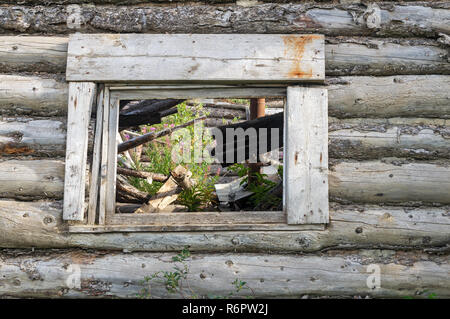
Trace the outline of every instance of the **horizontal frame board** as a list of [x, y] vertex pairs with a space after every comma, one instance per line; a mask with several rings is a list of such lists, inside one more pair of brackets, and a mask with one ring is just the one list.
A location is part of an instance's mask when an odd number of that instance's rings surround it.
[[323, 35], [244, 34], [72, 34], [69, 39], [66, 77], [67, 81], [122, 82], [148, 82], [171, 83], [184, 82], [233, 83], [276, 83], [325, 81], [325, 48]]

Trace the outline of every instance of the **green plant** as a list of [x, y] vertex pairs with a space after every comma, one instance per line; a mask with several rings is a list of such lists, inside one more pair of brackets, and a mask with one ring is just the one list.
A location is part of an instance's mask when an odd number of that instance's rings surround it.
[[[175, 256], [172, 257], [172, 260], [175, 264], [171, 271], [162, 271], [156, 272], [149, 276], [145, 276], [143, 281], [140, 284], [144, 286], [136, 297], [143, 298], [151, 298], [151, 286], [153, 281], [158, 281], [163, 284], [167, 292], [171, 294], [178, 293], [184, 298], [189, 298], [196, 299], [200, 297], [190, 288], [188, 280], [189, 268], [187, 261], [191, 254], [187, 246], [182, 251]], [[235, 290], [224, 296], [213, 296], [210, 298], [230, 298], [244, 289], [249, 289], [253, 295], [255, 295], [253, 290], [248, 286], [246, 282], [236, 278], [232, 283]], [[189, 289], [189, 294], [186, 293], [185, 289]]]
[[[180, 195], [180, 204], [186, 206], [189, 211], [196, 211], [199, 207], [209, 205], [214, 197], [213, 195], [215, 179], [209, 176], [210, 165], [208, 161], [203, 161], [200, 163], [196, 163], [192, 149], [200, 146], [202, 150], [206, 145], [212, 142], [212, 137], [207, 134], [203, 134], [199, 135], [192, 125], [184, 129], [186, 129], [191, 139], [189, 147], [191, 150], [191, 156], [187, 162], [182, 164], [192, 172], [192, 177], [197, 183], [196, 188], [189, 190], [184, 190]], [[152, 141], [146, 149], [145, 154], [151, 161], [144, 166], [137, 160], [135, 169], [168, 175], [177, 165], [172, 158], [172, 153], [173, 147], [183, 142], [182, 136], [171, 139], [168, 135], [157, 140]], [[202, 104], [198, 104], [191, 107], [184, 102], [177, 105], [178, 112], [164, 118], [162, 124], [148, 125], [142, 125], [140, 130], [144, 133], [152, 131], [156, 132], [161, 130], [179, 125], [193, 120], [203, 114], [208, 115], [203, 110]], [[152, 183], [142, 179], [130, 177], [129, 179], [131, 184], [140, 190], [153, 195], [159, 190], [163, 183], [153, 181]], [[203, 131], [203, 125], [201, 122], [198, 127]]]
[[[191, 188], [183, 190], [179, 195], [178, 200], [179, 204], [187, 207], [189, 212], [199, 211], [200, 207], [208, 204], [212, 202], [214, 197], [214, 182], [206, 183], [207, 182], [203, 183], [197, 184]], [[216, 176], [211, 179], [216, 180]]]
[[[238, 163], [230, 166], [229, 169], [237, 173], [239, 177], [243, 178], [240, 185], [247, 184], [246, 189], [249, 191], [255, 193], [249, 197], [249, 201], [253, 206], [257, 206], [263, 204], [268, 204], [276, 206], [281, 202], [281, 198], [278, 197], [269, 193], [270, 190], [278, 184], [268, 179], [267, 180], [267, 175], [256, 172], [251, 172], [251, 178], [249, 179], [250, 172], [250, 168], [246, 165]], [[282, 165], [278, 169], [278, 174], [282, 176]]]

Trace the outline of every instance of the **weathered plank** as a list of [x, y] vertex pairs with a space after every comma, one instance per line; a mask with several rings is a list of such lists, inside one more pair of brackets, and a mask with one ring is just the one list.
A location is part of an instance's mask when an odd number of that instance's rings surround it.
[[119, 124], [119, 106], [120, 100], [111, 98], [108, 100], [105, 99], [105, 107], [109, 108], [108, 132], [107, 149], [107, 159], [106, 180], [105, 178], [106, 185], [105, 210], [106, 216], [115, 213], [116, 193], [117, 162], [117, 156], [118, 152], [117, 147], [118, 146], [117, 139]]
[[[378, 118], [399, 116], [408, 117], [432, 117], [449, 118], [450, 110], [449, 100], [450, 94], [447, 88], [450, 84], [450, 78], [442, 75], [410, 75], [406, 76], [371, 77], [351, 76], [333, 78], [327, 78], [329, 99], [329, 114], [340, 118], [351, 117], [374, 117]], [[34, 76], [22, 76], [0, 75], [0, 113], [7, 114], [28, 114], [49, 116], [67, 114], [67, 83], [60, 81]], [[174, 92], [181, 97], [186, 97], [193, 92], [187, 89]], [[224, 89], [212, 89], [211, 97], [218, 97]], [[260, 90], [255, 97], [268, 95], [268, 90]], [[275, 96], [285, 94], [285, 90], [278, 90]], [[159, 97], [164, 98], [171, 97], [166, 94]], [[238, 92], [230, 88], [226, 92], [233, 91]]]
[[[431, 293], [440, 298], [450, 297], [449, 255], [439, 256], [413, 252], [407, 253], [375, 250], [365, 252], [361, 255], [356, 252], [335, 252], [316, 255], [239, 254], [194, 254], [185, 261], [188, 271], [187, 277], [181, 281], [184, 288], [181, 293], [169, 293], [164, 280], [151, 280], [151, 297], [156, 298], [186, 298], [194, 294], [198, 298], [205, 298], [211, 296], [227, 296], [230, 292], [236, 297], [299, 297], [306, 295], [393, 297], [399, 298], [409, 296], [425, 298]], [[5, 252], [0, 254], [0, 264], [2, 268], [2, 286], [0, 286], [0, 297], [33, 297], [102, 298], [109, 297], [134, 298], [149, 286], [142, 283], [145, 277], [164, 271], [171, 271], [181, 264], [173, 261], [174, 254], [166, 253], [127, 253], [106, 254], [76, 250], [49, 253], [40, 251], [30, 252], [19, 251], [18, 254]], [[379, 266], [380, 286], [375, 289], [367, 284], [373, 272], [372, 264]], [[246, 286], [237, 293], [233, 283], [237, 278], [246, 282]], [[73, 280], [75, 271], [80, 276], [79, 281]]]
[[70, 82], [69, 87], [68, 112], [65, 168], [64, 191], [64, 220], [83, 220], [85, 211], [85, 188], [87, 160], [88, 134], [88, 129], [92, 107], [95, 98], [96, 84], [92, 82], [82, 82], [84, 83]]
[[[107, 181], [108, 171], [108, 159], [109, 151], [108, 153], [109, 137], [109, 117], [110, 107], [109, 103], [110, 99], [109, 89], [107, 87], [104, 89], [103, 106], [103, 115], [102, 134], [101, 157], [100, 173], [99, 198], [99, 224], [101, 225], [105, 223], [106, 211], [106, 207], [107, 189], [108, 185]], [[116, 131], [115, 134], [119, 134]]]
[[143, 6], [115, 6], [111, 5], [93, 6], [30, 6], [18, 5], [1, 7], [0, 33], [42, 33], [49, 34], [79, 32], [83, 33], [94, 32], [141, 33], [301, 33], [319, 33], [327, 35], [356, 35], [418, 37], [436, 37], [440, 32], [450, 34], [449, 25], [448, 2], [426, 3], [380, 3], [360, 4], [351, 3], [345, 4], [302, 3], [279, 4], [274, 3], [245, 6], [230, 4], [217, 6], [204, 4], [171, 6], [162, 6], [147, 4]]
[[450, 235], [448, 231], [450, 224], [450, 217], [448, 207], [441, 208], [431, 207], [413, 208], [365, 206], [341, 206], [330, 203], [330, 225], [323, 231], [251, 231], [239, 232], [233, 231], [211, 232], [165, 232], [129, 233], [125, 236], [119, 233], [105, 233], [100, 236], [93, 234], [67, 234], [67, 224], [62, 222], [62, 202], [22, 202], [7, 200], [0, 200], [0, 247], [9, 248], [41, 248], [76, 247], [98, 249], [141, 251], [179, 251], [188, 245], [192, 251], [236, 251], [240, 252], [259, 251], [288, 251], [311, 252], [326, 249], [378, 248], [395, 249], [433, 248], [440, 249], [450, 243]]
[[328, 209], [328, 118], [327, 90], [323, 89], [300, 87], [288, 87], [284, 124], [284, 179], [283, 206], [287, 213], [287, 224], [311, 224], [328, 223], [329, 218]]
[[96, 121], [94, 142], [93, 155], [90, 173], [88, 215], [87, 224], [93, 225], [96, 220], [98, 200], [100, 185], [99, 179], [100, 175], [101, 158], [102, 146], [103, 124], [103, 106], [104, 90], [102, 87], [97, 94], [97, 104]]
[[[8, 75], [0, 74], [0, 114], [28, 114], [48, 116], [63, 115], [67, 114], [67, 107], [68, 85], [61, 80], [36, 76], [28, 76]], [[0, 42], [4, 41], [1, 38]]]
[[132, 81], [163, 82], [209, 81], [222, 82], [250, 82], [323, 81], [325, 76], [324, 39], [323, 35], [272, 35], [250, 34], [231, 35], [219, 34], [104, 34], [84, 35], [74, 34], [69, 37], [66, 77], [68, 81], [81, 81], [128, 82]]
[[9, 118], [0, 116], [0, 156], [17, 156], [30, 155], [36, 157], [59, 157], [65, 155], [66, 127], [66, 120], [60, 118], [48, 119], [18, 118], [17, 117]]

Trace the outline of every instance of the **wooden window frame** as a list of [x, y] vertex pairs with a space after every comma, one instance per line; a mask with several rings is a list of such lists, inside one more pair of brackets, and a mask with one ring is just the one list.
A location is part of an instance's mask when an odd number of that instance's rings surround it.
[[[258, 84], [252, 72], [252, 78], [236, 78], [229, 84], [218, 83], [215, 78], [207, 79], [201, 83], [183, 84], [176, 82], [155, 84], [152, 78], [145, 78], [147, 83], [134, 82], [125, 77], [122, 81], [109, 82], [106, 75], [103, 79], [102, 70], [95, 70], [83, 81], [85, 75], [69, 62], [83, 60], [84, 56], [74, 58], [70, 51], [84, 43], [78, 37], [73, 45], [69, 42], [68, 72], [69, 88], [68, 119], [64, 203], [63, 218], [68, 221], [70, 232], [185, 231], [252, 230], [294, 231], [299, 230], [323, 230], [329, 221], [328, 196], [328, 158], [327, 89], [318, 87], [290, 85], [324, 78], [323, 65], [314, 60], [310, 78], [299, 80], [297, 75], [286, 75], [284, 79], [278, 79], [273, 83], [266, 83], [272, 70], [261, 75], [263, 84]], [[285, 97], [284, 124], [284, 143], [283, 210], [263, 212], [202, 212], [139, 214], [117, 214], [115, 210], [115, 187], [117, 164], [117, 144], [119, 105], [121, 99], [131, 100], [177, 98], [216, 98], [232, 98]], [[85, 188], [87, 160], [88, 130], [91, 108], [97, 103], [96, 127], [90, 177], [89, 202], [85, 204]], [[322, 54], [314, 43], [314, 51], [308, 50], [309, 56]], [[124, 65], [123, 68], [136, 69], [136, 65]], [[301, 58], [294, 61], [296, 69]], [[146, 63], [138, 60], [138, 67]], [[116, 47], [117, 36], [113, 38]], [[175, 69], [174, 76], [179, 76]], [[286, 46], [292, 45], [285, 41]], [[130, 40], [136, 40], [137, 35]]]

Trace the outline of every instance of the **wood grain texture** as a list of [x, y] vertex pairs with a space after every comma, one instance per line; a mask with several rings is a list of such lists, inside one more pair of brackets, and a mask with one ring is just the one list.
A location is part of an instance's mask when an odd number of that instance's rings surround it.
[[[225, 295], [236, 290], [232, 283], [237, 277], [246, 283], [246, 287], [234, 296], [271, 297], [285, 297], [298, 298], [304, 295], [352, 296], [357, 295], [376, 297], [394, 297], [401, 298], [407, 296], [426, 298], [432, 291], [437, 297], [445, 298], [450, 296], [449, 259], [448, 255], [438, 256], [415, 252], [406, 253], [374, 250], [365, 252], [361, 255], [354, 252], [325, 253], [316, 255], [245, 254], [194, 254], [185, 262], [190, 271], [183, 282], [184, 294], [167, 292], [164, 279], [151, 281], [151, 294], [153, 298], [181, 298], [195, 294], [200, 298]], [[172, 261], [173, 253], [128, 253], [104, 254], [79, 250], [62, 252], [23, 252], [19, 254], [4, 252], [0, 253], [0, 264], [2, 268], [2, 286], [0, 286], [0, 297], [11, 297], [122, 298], [136, 298], [144, 287], [142, 283], [144, 277], [154, 273], [170, 271], [181, 264]], [[375, 264], [380, 267], [381, 279], [381, 287], [374, 289], [367, 287], [367, 279], [372, 272], [369, 264]], [[74, 270], [66, 266], [75, 264], [79, 267], [80, 279], [78, 284], [68, 288], [67, 282]]]
[[101, 157], [100, 173], [99, 198], [99, 207], [98, 211], [99, 219], [99, 225], [103, 225], [105, 223], [106, 213], [106, 205], [107, 191], [108, 184], [107, 182], [108, 162], [109, 128], [109, 118], [110, 106], [109, 108], [110, 94], [109, 90], [106, 86], [104, 90], [103, 107], [103, 115], [102, 134]]
[[287, 87], [287, 98], [284, 123], [284, 153], [283, 206], [287, 213], [287, 224], [321, 224], [328, 223], [329, 218], [328, 209], [328, 119], [327, 113], [328, 109], [326, 89], [299, 87]]
[[[450, 110], [449, 100], [450, 94], [447, 88], [450, 84], [449, 77], [441, 75], [399, 75], [382, 77], [358, 76], [333, 77], [327, 78], [329, 101], [329, 114], [340, 118], [353, 117], [426, 117], [449, 118]], [[49, 116], [56, 115], [65, 115], [67, 111], [67, 83], [51, 79], [35, 76], [0, 75], [0, 114], [20, 114]], [[174, 92], [181, 97], [186, 97], [194, 91], [185, 89]], [[223, 89], [213, 89], [210, 97], [217, 97]], [[268, 94], [269, 90], [260, 90], [255, 97]], [[278, 90], [275, 96], [285, 94], [285, 90]], [[235, 91], [239, 98], [238, 92], [231, 88], [225, 92]], [[160, 98], [166, 98], [171, 95], [161, 95]], [[194, 94], [193, 98], [199, 96]]]
[[[2, 36], [0, 43], [0, 72], [4, 73], [11, 72], [19, 72], [28, 70], [60, 73], [64, 71], [64, 67], [67, 59], [67, 37], [34, 36], [30, 37], [16, 36]], [[3, 12], [4, 6], [0, 11]]]
[[450, 92], [446, 88], [450, 86], [450, 77], [437, 75], [418, 76], [414, 75], [408, 76], [397, 76], [379, 77], [359, 76], [355, 77], [349, 76], [334, 78], [328, 78], [329, 110], [329, 114], [340, 118], [351, 117], [372, 117], [377, 118], [400, 117], [431, 117], [450, 118], [450, 105], [448, 102], [450, 98]]
[[84, 83], [70, 82], [69, 87], [68, 116], [66, 147], [64, 190], [64, 220], [84, 220], [85, 210], [85, 192], [87, 159], [88, 137], [88, 129], [92, 107], [96, 96], [96, 84], [92, 82], [82, 82]]
[[323, 35], [272, 35], [250, 34], [231, 35], [219, 34], [145, 34], [140, 35], [132, 34], [74, 34], [69, 37], [68, 55], [66, 77], [67, 81], [130, 82], [189, 82], [193, 81], [224, 82], [284, 82], [323, 81], [325, 76], [324, 39]]
[[12, 117], [4, 117], [0, 116], [0, 156], [5, 157], [25, 156], [42, 157], [58, 157], [65, 156], [66, 132], [66, 119], [58, 118], [41, 118], [43, 119]]
[[[333, 159], [354, 159], [361, 160], [380, 159], [384, 157], [400, 157], [427, 160], [439, 159], [443, 158], [450, 159], [450, 120], [442, 119], [412, 118], [391, 118], [387, 119], [357, 118], [338, 119], [333, 117], [329, 117], [329, 157]], [[0, 155], [7, 157], [16, 157], [30, 154], [33, 158], [65, 156], [66, 119], [58, 118], [0, 117]], [[209, 125], [218, 126], [223, 125], [222, 118], [208, 118], [204, 122]], [[163, 176], [157, 176], [162, 180]], [[90, 129], [89, 134], [93, 134]]]
[[450, 243], [450, 236], [448, 230], [450, 223], [449, 207], [426, 207], [417, 208], [411, 207], [386, 207], [355, 205], [343, 206], [330, 203], [330, 225], [323, 231], [243, 231], [195, 232], [165, 232], [129, 233], [125, 235], [120, 233], [106, 233], [101, 235], [89, 234], [67, 234], [67, 224], [62, 221], [62, 201], [23, 202], [1, 199], [0, 204], [0, 247], [7, 248], [66, 248], [75, 247], [104, 250], [155, 251], [179, 251], [188, 245], [192, 251], [221, 251], [254, 252], [258, 251], [311, 252], [322, 250], [349, 249], [441, 249]]
[[97, 94], [97, 103], [96, 121], [94, 143], [91, 168], [90, 171], [89, 196], [88, 211], [88, 216], [87, 223], [91, 225], [95, 224], [97, 213], [98, 199], [99, 195], [100, 185], [99, 179], [100, 179], [101, 158], [102, 146], [103, 124], [103, 106], [104, 90], [102, 87]]
[[364, 160], [387, 157], [392, 157], [422, 159], [429, 159], [450, 158], [450, 141], [449, 137], [450, 129], [450, 121], [443, 119], [407, 118], [372, 119], [363, 118], [345, 119], [341, 120], [334, 118], [329, 118], [329, 156], [334, 159], [341, 158]]
[[332, 199], [357, 202], [386, 203], [424, 202], [450, 204], [450, 163], [447, 161], [433, 165], [433, 169], [427, 164], [419, 162], [415, 163], [406, 163], [401, 160], [394, 160], [379, 162], [370, 161], [364, 162], [346, 162], [344, 161], [332, 166], [329, 177], [330, 191], [330, 195]]
[[[446, 58], [448, 54], [447, 50], [439, 41], [423, 39], [406, 39], [347, 37], [327, 37], [325, 48], [325, 67], [326, 75], [375, 75], [379, 76], [384, 75], [413, 74], [412, 75], [424, 74], [450, 74], [450, 70]], [[53, 44], [47, 44], [45, 40], [41, 41], [42, 37], [31, 36], [27, 37], [14, 37], [19, 49], [7, 51], [9, 61], [8, 66], [15, 71], [22, 71], [33, 72], [40, 71], [65, 73], [67, 52], [64, 60], [54, 58], [53, 53], [55, 49]], [[29, 60], [26, 64], [21, 62], [22, 52], [29, 50], [28, 41], [32, 46], [39, 42], [41, 53], [33, 59], [36, 53], [32, 49], [29, 54]], [[60, 41], [64, 39], [66, 48], [68, 38], [56, 38]], [[47, 68], [45, 65], [54, 63], [57, 65]], [[6, 41], [11, 41], [10, 37], [5, 37]], [[302, 32], [294, 31], [298, 34]]]
[[47, 116], [58, 116], [67, 114], [68, 84], [59, 79], [49, 78], [34, 76], [8, 75], [0, 74], [0, 114], [25, 114]]
[[217, 5], [198, 4], [194, 5], [163, 6], [147, 4], [143, 6], [116, 6], [112, 5], [86, 6], [27, 6], [21, 5], [1, 7], [2, 12], [0, 20], [1, 26], [0, 33], [22, 33], [63, 34], [77, 32], [85, 33], [96, 32], [141, 33], [291, 33], [320, 33], [328, 36], [355, 35], [414, 37], [436, 37], [440, 32], [449, 34], [449, 22], [448, 3], [444, 2], [429, 3], [413, 2], [411, 3], [371, 3], [367, 4], [359, 3], [338, 4], [316, 3], [292, 3], [280, 4], [274, 3], [243, 6], [233, 4]]
[[[335, 161], [330, 164], [329, 177], [329, 194], [331, 198], [343, 201], [353, 201], [369, 203], [399, 203], [407, 205], [421, 203], [436, 203], [449, 204], [450, 171], [448, 160], [430, 161], [420, 161], [416, 162], [403, 159], [385, 159], [360, 162], [347, 160]], [[8, 160], [0, 162], [0, 197], [32, 199], [49, 197], [56, 198], [62, 198], [64, 173], [62, 169], [64, 165], [63, 161], [53, 160]]]
[[0, 162], [0, 197], [7, 198], [13, 198], [29, 200], [43, 198], [56, 198], [61, 199], [63, 194], [64, 182], [64, 162], [60, 160], [9, 160]]
[[105, 106], [109, 108], [108, 132], [107, 149], [107, 157], [106, 184], [105, 211], [106, 217], [111, 214], [115, 214], [116, 194], [116, 188], [117, 166], [117, 155], [118, 153], [117, 148], [118, 144], [117, 140], [119, 124], [119, 100], [111, 98], [108, 100], [105, 99]]

